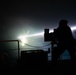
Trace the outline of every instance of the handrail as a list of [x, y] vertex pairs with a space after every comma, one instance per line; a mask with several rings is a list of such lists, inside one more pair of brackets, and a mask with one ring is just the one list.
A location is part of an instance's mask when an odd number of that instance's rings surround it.
[[17, 42], [18, 44], [18, 58], [19, 60], [20, 48], [20, 42], [19, 44], [20, 40], [0, 40], [0, 42]]

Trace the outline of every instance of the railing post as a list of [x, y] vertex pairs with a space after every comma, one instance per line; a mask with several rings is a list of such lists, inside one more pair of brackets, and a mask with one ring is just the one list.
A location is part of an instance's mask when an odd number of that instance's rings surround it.
[[19, 60], [20, 51], [19, 40], [17, 41], [18, 43], [18, 58]]

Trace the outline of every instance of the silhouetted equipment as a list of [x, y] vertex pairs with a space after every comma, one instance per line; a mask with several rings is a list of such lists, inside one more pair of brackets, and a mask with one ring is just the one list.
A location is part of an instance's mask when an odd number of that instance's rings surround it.
[[53, 59], [55, 63], [56, 62], [59, 60], [57, 59], [61, 57], [59, 56], [66, 50], [68, 50], [70, 54], [72, 62], [73, 61], [74, 61], [76, 57], [75, 55], [75, 51], [76, 47], [75, 49], [76, 43], [76, 41], [73, 37], [72, 32], [69, 26], [67, 25], [68, 21], [66, 20], [61, 20], [59, 23], [59, 27], [56, 29], [54, 29], [54, 32], [49, 33], [49, 29], [45, 29], [44, 32], [44, 41], [49, 42], [47, 41], [51, 42], [52, 54], [52, 61]]
[[46, 64], [48, 60], [48, 51], [38, 50], [29, 50], [27, 51], [21, 51], [21, 63], [25, 65], [29, 65], [27, 66], [32, 65], [37, 65], [35, 66]]
[[56, 39], [55, 35], [56, 29], [54, 29], [54, 32], [49, 33], [49, 29], [45, 29], [44, 32], [44, 41], [48, 42], [48, 41], [52, 43], [50, 43], [51, 45], [52, 55], [54, 50], [57, 46], [58, 42]]
[[49, 33], [49, 29], [45, 29], [44, 32], [44, 41], [54, 41], [55, 35], [54, 37], [54, 32], [56, 31], [56, 29], [54, 29], [54, 30], [55, 31], [53, 32]]
[[54, 32], [57, 30], [55, 29], [53, 30], [55, 31], [50, 33], [49, 34], [49, 29], [44, 29], [44, 41], [49, 42], [47, 41], [51, 42], [51, 48], [53, 53], [54, 47], [54, 46], [56, 43], [54, 35]]

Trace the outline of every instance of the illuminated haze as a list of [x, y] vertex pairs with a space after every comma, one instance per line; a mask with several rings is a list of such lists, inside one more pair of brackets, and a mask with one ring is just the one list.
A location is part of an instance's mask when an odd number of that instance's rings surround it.
[[[63, 19], [67, 19], [69, 23], [68, 25], [72, 28], [72, 27], [76, 26], [76, 1], [74, 0], [51, 0], [47, 1], [45, 0], [43, 1], [39, 0], [41, 1], [37, 0], [39, 1], [36, 0], [36, 2], [32, 0], [31, 1], [27, 1], [25, 0], [24, 2], [22, 1], [6, 1], [0, 2], [1, 3], [0, 6], [1, 9], [0, 14], [0, 40], [12, 40], [10, 39], [14, 40], [18, 39], [19, 36], [26, 35], [28, 31], [28, 35], [30, 35], [31, 37], [28, 37], [27, 40], [27, 44], [35, 46], [43, 46], [51, 42], [46, 42], [45, 43], [44, 38], [41, 34], [40, 36], [40, 33], [43, 34], [44, 29], [49, 28], [47, 29], [52, 29], [53, 31], [53, 29], [58, 27], [59, 23], [60, 20]], [[74, 38], [76, 39], [76, 30], [74, 30], [73, 33]], [[21, 48], [30, 48], [30, 47], [25, 45], [26, 46], [22, 46], [19, 48], [23, 49]], [[14, 46], [18, 46], [17, 45], [13, 43], [13, 46], [12, 47], [17, 49], [18, 48]], [[50, 46], [45, 49], [46, 51]], [[33, 35], [34, 35], [33, 38], [32, 35]], [[31, 47], [33, 49], [35, 48], [33, 48]], [[36, 36], [37, 35], [39, 36]]]
[[[43, 46], [49, 43], [51, 42], [45, 42], [44, 39], [44, 35], [43, 37], [44, 31], [44, 29], [48, 28], [50, 31], [51, 33], [53, 30], [53, 29], [58, 27], [58, 22], [55, 23], [57, 24], [45, 23], [41, 22], [32, 20], [31, 19], [23, 18], [16, 18], [12, 17], [11, 19], [11, 16], [7, 21], [8, 26], [9, 24], [9, 30], [7, 30], [8, 32], [7, 31], [8, 36], [7, 34], [6, 39], [10, 39], [15, 40], [13, 39], [18, 39], [18, 37], [23, 36], [27, 37], [27, 39], [28, 43], [27, 44], [35, 46]], [[75, 25], [73, 25], [67, 24], [71, 27], [72, 31], [76, 29]], [[21, 48], [26, 48], [24, 49], [29, 48], [31, 48], [26, 46], [22, 47], [21, 45]], [[74, 37], [76, 37], [75, 34], [76, 33], [73, 33]], [[26, 35], [27, 33], [27, 36]]]

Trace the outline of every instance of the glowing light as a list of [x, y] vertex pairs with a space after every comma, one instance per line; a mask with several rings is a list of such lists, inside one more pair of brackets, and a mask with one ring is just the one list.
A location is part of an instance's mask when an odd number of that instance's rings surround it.
[[24, 46], [27, 42], [27, 40], [25, 36], [20, 36], [18, 37], [21, 42], [22, 46]]
[[17, 38], [21, 41], [22, 46], [24, 46], [27, 42], [27, 41], [26, 37], [29, 32], [29, 30], [25, 35], [21, 35]]
[[[44, 32], [40, 32], [42, 33], [38, 33], [29, 35], [19, 36], [19, 38], [23, 38], [24, 36], [24, 38], [28, 37], [39, 36], [43, 36], [44, 34]], [[53, 32], [53, 29], [52, 29], [48, 32]]]
[[76, 30], [76, 26], [75, 26], [71, 27], [72, 32], [74, 30]]

